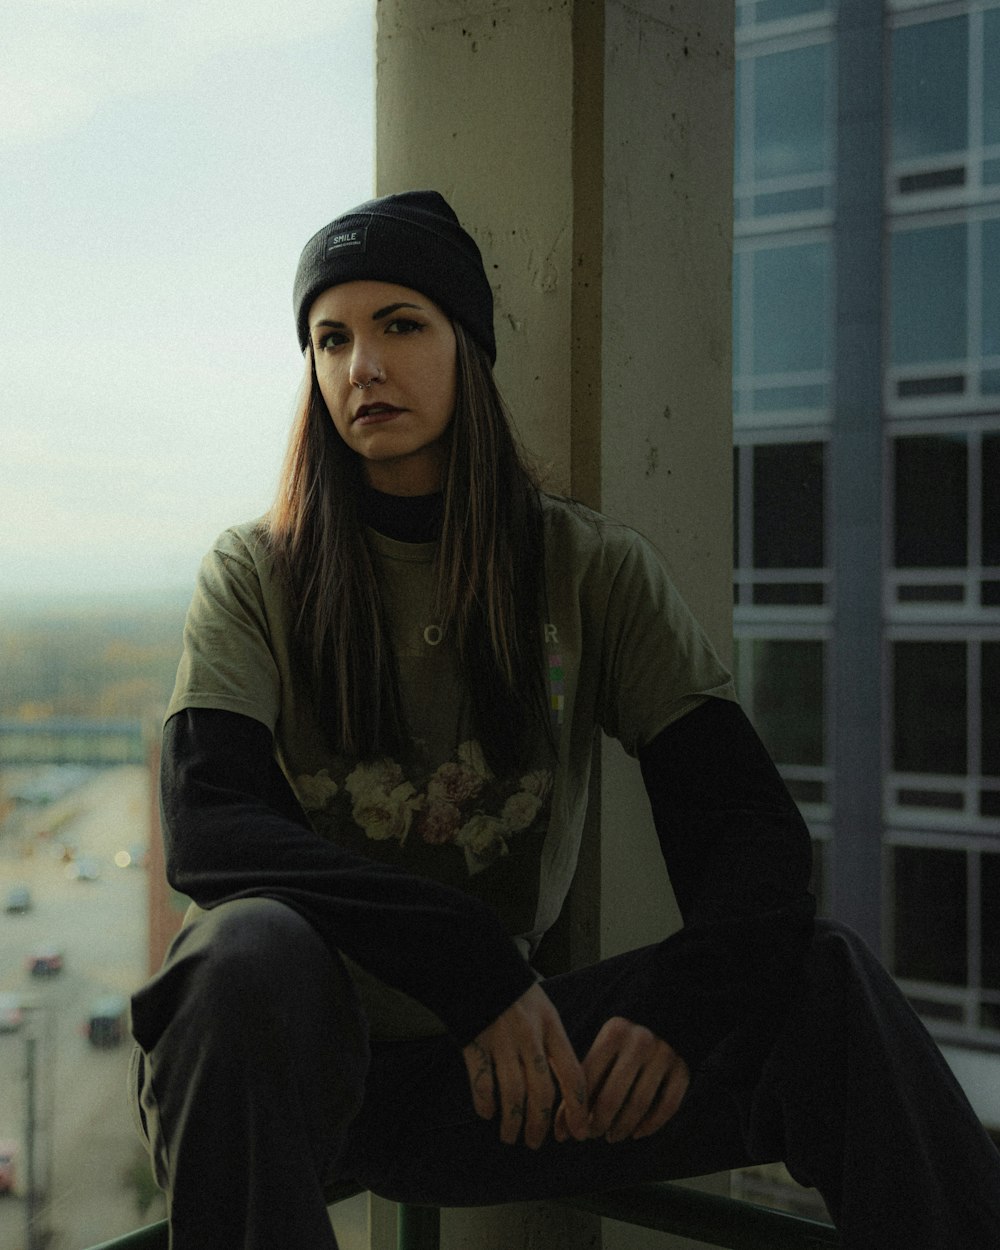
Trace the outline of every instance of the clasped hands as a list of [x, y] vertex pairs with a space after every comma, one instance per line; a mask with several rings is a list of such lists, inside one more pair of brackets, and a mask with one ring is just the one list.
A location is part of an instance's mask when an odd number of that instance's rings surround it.
[[664, 1041], [648, 1029], [621, 1017], [612, 1017], [602, 1027], [582, 1062], [577, 1058], [558, 1013], [542, 987], [536, 983], [463, 1049], [475, 1111], [486, 1120], [500, 1113], [500, 1140], [513, 1145], [522, 1137], [528, 1147], [539, 1149], [551, 1129], [557, 1142], [603, 1137], [612, 1143], [649, 1136], [663, 1126], [676, 1112], [691, 1081], [687, 1063]]

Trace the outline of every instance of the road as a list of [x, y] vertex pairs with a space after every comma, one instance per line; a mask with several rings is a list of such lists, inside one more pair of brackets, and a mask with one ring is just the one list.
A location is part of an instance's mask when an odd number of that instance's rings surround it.
[[[19, 1143], [18, 1193], [0, 1200], [0, 1250], [80, 1250], [137, 1227], [140, 1221], [136, 1189], [127, 1176], [141, 1156], [124, 1095], [129, 1045], [97, 1050], [81, 1032], [93, 1000], [109, 992], [128, 996], [146, 977], [147, 920], [146, 873], [140, 866], [116, 867], [116, 853], [147, 843], [147, 774], [142, 767], [126, 767], [93, 772], [77, 789], [52, 804], [19, 808], [0, 830], [0, 897], [16, 882], [30, 887], [33, 907], [23, 915], [0, 913], [0, 991], [16, 992], [28, 1008], [23, 1029], [0, 1035], [0, 1137]], [[43, 1190], [29, 1243], [26, 1186], [27, 1054], [29, 1037], [35, 1038], [35, 1173]], [[31, 952], [51, 943], [64, 954], [64, 971], [43, 979], [29, 975], [25, 963]], [[74, 879], [59, 854], [62, 844], [73, 845], [77, 859], [93, 860], [99, 874], [95, 880]], [[148, 1216], [157, 1219], [162, 1209], [154, 1205]]]
[[[15, 992], [31, 1007], [22, 1031], [0, 1035], [0, 1140], [15, 1139], [19, 1146], [19, 1192], [0, 1199], [0, 1250], [82, 1250], [163, 1217], [162, 1196], [140, 1210], [134, 1175], [148, 1176], [148, 1165], [131, 1123], [124, 1091], [130, 1045], [99, 1051], [80, 1032], [93, 999], [111, 991], [127, 996], [147, 979], [147, 875], [143, 868], [115, 866], [116, 853], [147, 843], [147, 773], [139, 766], [95, 771], [80, 786], [52, 804], [21, 806], [0, 828], [0, 902], [14, 883], [26, 883], [32, 892], [33, 908], [23, 916], [0, 913], [0, 992]], [[25, 1192], [26, 1038], [36, 1038], [36, 1174], [46, 1190], [34, 1223], [34, 1242], [29, 1242]], [[333, 1209], [332, 1218], [342, 1250], [361, 1250], [368, 1245], [366, 1199], [362, 1196]], [[54, 977], [29, 976], [24, 963], [31, 952], [52, 943], [64, 953], [65, 969]], [[92, 858], [100, 872], [95, 881], [74, 879], [59, 854], [63, 844], [75, 847], [76, 862]]]

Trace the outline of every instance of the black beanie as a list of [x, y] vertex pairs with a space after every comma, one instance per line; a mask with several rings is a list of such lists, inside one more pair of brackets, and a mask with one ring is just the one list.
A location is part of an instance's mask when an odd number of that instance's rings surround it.
[[296, 274], [293, 298], [299, 342], [303, 351], [308, 340], [308, 312], [315, 298], [323, 291], [338, 284], [364, 279], [389, 282], [416, 290], [431, 298], [449, 317], [461, 323], [495, 362], [496, 350], [493, 321], [493, 297], [478, 247], [443, 197], [435, 191], [421, 189], [371, 200], [349, 210], [314, 235], [303, 249]]

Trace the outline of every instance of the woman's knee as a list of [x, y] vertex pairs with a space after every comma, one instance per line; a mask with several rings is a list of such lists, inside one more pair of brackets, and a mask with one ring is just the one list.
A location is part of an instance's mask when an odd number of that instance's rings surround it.
[[841, 983], [859, 978], [866, 979], [872, 975], [886, 976], [876, 956], [861, 936], [849, 926], [832, 919], [822, 918], [816, 920], [813, 940], [808, 957], [808, 963], [813, 973], [824, 979], [832, 977]]
[[217, 1034], [252, 1036], [262, 1029], [294, 1028], [301, 1013], [339, 1019], [348, 1036], [360, 1036], [359, 1009], [355, 992], [337, 955], [329, 950], [309, 923], [289, 906], [268, 898], [237, 899], [201, 913], [175, 938], [160, 972], [132, 998], [133, 1034], [146, 1051], [150, 1050], [170, 1022], [183, 1020], [187, 1030], [195, 1029], [204, 1037]]
[[234, 900], [202, 913], [179, 936], [168, 957], [168, 964], [177, 955], [188, 957], [195, 952], [212, 971], [212, 975], [227, 978], [235, 976], [240, 982], [260, 982], [266, 987], [281, 979], [311, 977], [335, 959], [308, 921], [284, 903], [268, 898], [247, 898]]
[[811, 990], [807, 998], [819, 1013], [832, 1039], [848, 1033], [855, 1037], [880, 1031], [890, 1018], [898, 1023], [911, 1012], [890, 974], [861, 936], [849, 927], [839, 922], [825, 919], [817, 921], [815, 936], [807, 958], [807, 977]]

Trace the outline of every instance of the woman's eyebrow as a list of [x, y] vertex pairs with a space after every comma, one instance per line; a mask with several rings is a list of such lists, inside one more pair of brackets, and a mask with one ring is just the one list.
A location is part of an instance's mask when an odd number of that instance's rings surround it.
[[[384, 318], [403, 308], [409, 308], [419, 311], [426, 311], [421, 305], [405, 302], [398, 302], [380, 309], [372, 314], [372, 320], [376, 321]], [[345, 323], [339, 321], [324, 319], [313, 323], [313, 329], [322, 328], [346, 329]]]
[[403, 302], [397, 302], [381, 309], [372, 314], [372, 320], [379, 320], [389, 315], [402, 308], [409, 308], [421, 311], [425, 311], [421, 306], [413, 303]]

